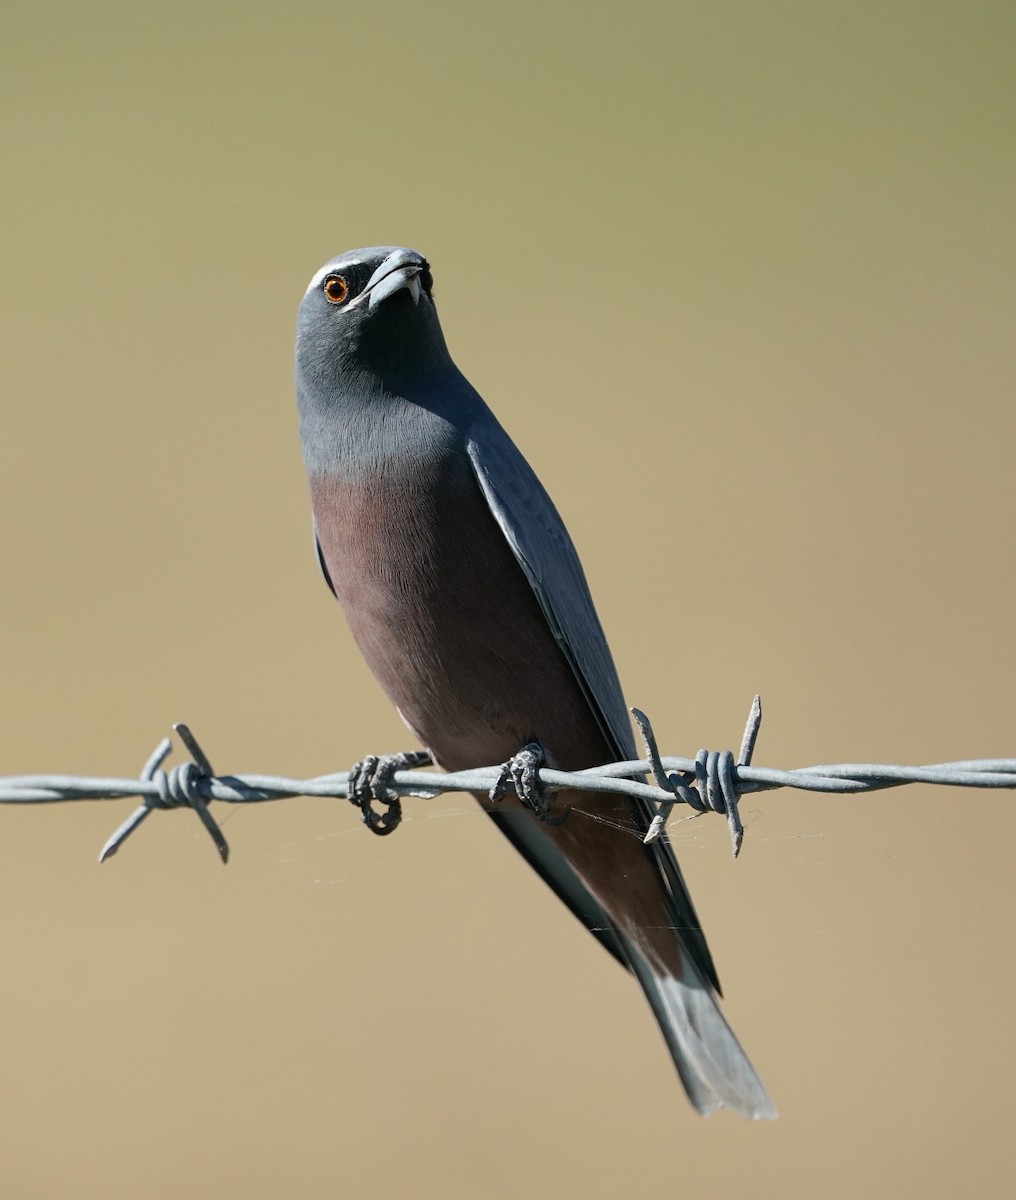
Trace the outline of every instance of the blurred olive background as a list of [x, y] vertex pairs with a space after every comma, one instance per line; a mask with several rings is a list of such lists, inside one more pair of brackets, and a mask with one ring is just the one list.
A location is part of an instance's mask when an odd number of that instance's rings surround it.
[[[451, 351], [547, 482], [580, 547], [630, 700], [650, 712], [667, 753], [736, 745], [752, 693], [766, 701], [757, 763], [786, 767], [833, 761], [929, 762], [1013, 754], [1014, 420], [1014, 8], [1010, 5], [917, 3], [216, 4], [43, 3], [5, 10], [0, 37], [2, 188], [0, 771], [133, 775], [174, 719], [190, 722], [219, 770], [310, 776], [407, 743], [405, 731], [363, 666], [314, 565], [291, 391], [291, 325], [307, 279], [325, 258], [358, 244], [407, 243], [429, 254]], [[397, 837], [372, 839], [345, 803], [301, 800], [221, 813], [234, 857], [225, 870], [192, 814], [158, 815], [102, 870], [94, 855], [129, 803], [0, 809], [4, 987], [0, 1034], [0, 1188], [7, 1197], [319, 1197], [1003, 1196], [1010, 1170], [1012, 1074], [1012, 796], [915, 787], [860, 800], [774, 793], [746, 801], [747, 848], [735, 866], [719, 819], [683, 820], [672, 831], [729, 994], [726, 1010], [782, 1111], [774, 1125], [693, 1115], [642, 996], [462, 796], [410, 804]]]

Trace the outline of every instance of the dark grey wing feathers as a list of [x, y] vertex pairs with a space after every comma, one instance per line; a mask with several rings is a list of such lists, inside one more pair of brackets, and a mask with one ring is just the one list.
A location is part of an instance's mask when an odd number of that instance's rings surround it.
[[548, 882], [581, 922], [625, 969], [631, 968], [621, 942], [614, 931], [609, 919], [578, 877], [563, 862], [552, 844], [548, 844], [525, 812], [506, 810], [488, 810], [491, 818], [512, 845], [541, 877]]
[[[566, 657], [608, 743], [620, 761], [638, 757], [616, 669], [592, 600], [578, 555], [552, 501], [523, 456], [489, 411], [467, 431], [467, 449], [478, 484], [527, 578], [551, 630]], [[705, 977], [720, 992], [716, 970], [687, 889], [666, 835], [646, 847], [668, 884], [672, 922]], [[648, 801], [632, 801], [647, 830], [654, 811]]]
[[492, 418], [472, 431], [467, 447], [475, 475], [491, 509], [533, 589], [549, 627], [567, 659], [607, 741], [620, 760], [637, 758], [630, 724], [610, 650], [592, 602], [580, 559], [550, 498], [529, 465], [499, 425]]
[[321, 547], [316, 528], [316, 523], [312, 522], [312, 526], [316, 559], [322, 576], [329, 589], [332, 593], [337, 598], [335, 587], [329, 573]]

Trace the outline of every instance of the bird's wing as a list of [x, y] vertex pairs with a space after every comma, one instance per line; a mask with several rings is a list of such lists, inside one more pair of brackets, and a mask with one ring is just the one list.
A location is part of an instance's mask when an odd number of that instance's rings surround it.
[[328, 570], [325, 560], [316, 526], [316, 521], [312, 520], [312, 530], [316, 560], [322, 576], [332, 595], [337, 597], [335, 587]]
[[471, 428], [467, 448], [473, 469], [488, 504], [536, 596], [545, 619], [571, 667], [606, 741], [621, 761], [638, 757], [617, 673], [576, 550], [550, 498], [534, 472], [496, 420], [491, 417]]
[[[527, 462], [493, 416], [487, 413], [468, 430], [467, 449], [478, 484], [527, 578], [549, 626], [601, 728], [606, 741], [620, 761], [638, 757], [617, 673], [576, 551], [552, 501]], [[645, 848], [666, 882], [672, 921], [702, 974], [719, 992], [721, 986], [687, 888], [665, 834]], [[645, 832], [654, 813], [648, 801], [636, 800], [632, 805]]]

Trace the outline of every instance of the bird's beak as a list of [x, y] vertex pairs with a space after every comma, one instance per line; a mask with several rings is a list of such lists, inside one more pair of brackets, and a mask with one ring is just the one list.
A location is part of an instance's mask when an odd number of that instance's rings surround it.
[[419, 257], [404, 250], [398, 250], [389, 255], [373, 273], [363, 291], [348, 307], [352, 307], [366, 301], [369, 309], [373, 309], [377, 305], [398, 291], [404, 288], [410, 292], [414, 305], [418, 305], [423, 292], [419, 277], [426, 265]]

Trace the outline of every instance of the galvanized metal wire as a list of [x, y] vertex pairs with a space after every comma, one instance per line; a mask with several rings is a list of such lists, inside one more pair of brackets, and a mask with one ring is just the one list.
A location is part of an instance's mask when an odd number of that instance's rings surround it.
[[[662, 835], [675, 804], [686, 804], [698, 811], [722, 813], [729, 826], [733, 855], [739, 854], [743, 836], [737, 801], [747, 794], [783, 788], [838, 794], [866, 793], [914, 783], [976, 788], [1016, 788], [1016, 758], [960, 761], [920, 766], [877, 764], [830, 764], [787, 770], [751, 766], [751, 758], [761, 721], [761, 703], [755, 696], [736, 761], [731, 751], [700, 751], [694, 759], [660, 756], [650, 720], [637, 709], [632, 709], [644, 743], [646, 758], [565, 772], [527, 762], [525, 772], [512, 763], [447, 774], [414, 769], [429, 761], [425, 753], [365, 759], [351, 770], [303, 780], [267, 775], [217, 775], [197, 740], [184, 723], [172, 726], [191, 758], [165, 772], [161, 767], [173, 747], [169, 738], [163, 739], [147, 759], [139, 778], [85, 777], [62, 775], [29, 775], [0, 777], [0, 804], [45, 804], [71, 801], [140, 798], [141, 804], [104, 844], [99, 861], [109, 859], [154, 810], [191, 807], [212, 839], [223, 862], [228, 861], [229, 847], [208, 806], [211, 801], [234, 804], [264, 803], [299, 796], [345, 798], [357, 805], [368, 828], [379, 835], [393, 832], [401, 818], [401, 798], [408, 796], [429, 799], [446, 792], [502, 793], [510, 776], [521, 796], [544, 819], [552, 819], [546, 797], [569, 789], [625, 795], [650, 801], [656, 812], [645, 838], [647, 842]], [[519, 781], [534, 769], [542, 799], [537, 803]]]

